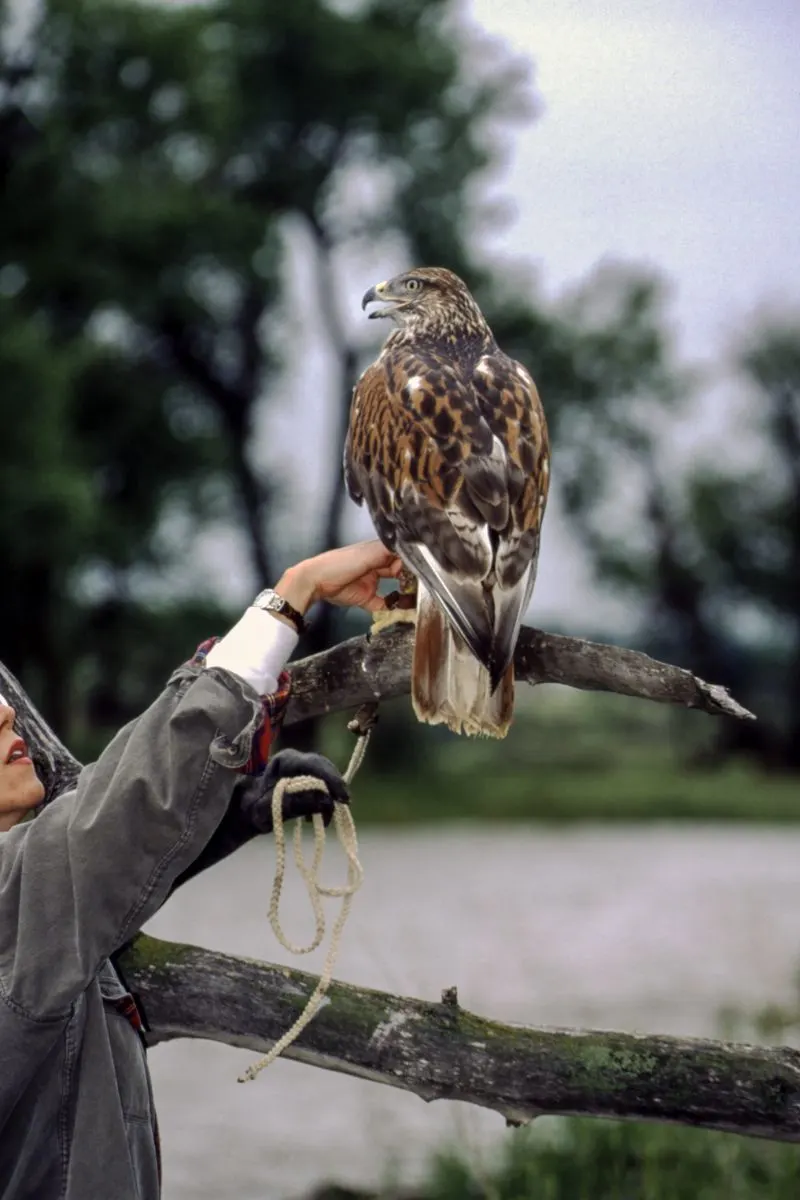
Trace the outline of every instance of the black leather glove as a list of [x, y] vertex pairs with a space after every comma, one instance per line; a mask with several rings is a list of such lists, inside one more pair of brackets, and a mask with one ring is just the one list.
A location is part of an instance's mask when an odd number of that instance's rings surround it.
[[284, 821], [303, 816], [310, 819], [315, 812], [321, 814], [326, 827], [332, 818], [334, 801], [349, 803], [349, 792], [339, 772], [328, 759], [320, 755], [287, 749], [279, 752], [270, 759], [263, 776], [256, 778], [241, 778], [236, 786], [227, 812], [207, 845], [190, 866], [178, 876], [173, 885], [172, 891], [200, 872], [220, 861], [259, 834], [271, 832], [273, 827], [271, 809], [274, 786], [282, 778], [308, 774], [321, 779], [326, 784], [327, 792], [317, 789], [285, 794], [283, 806]]
[[282, 811], [284, 821], [304, 817], [310, 820], [314, 814], [320, 814], [326, 827], [332, 820], [335, 802], [349, 803], [349, 791], [340, 773], [333, 763], [322, 755], [286, 749], [274, 755], [269, 761], [259, 787], [251, 789], [242, 799], [242, 811], [259, 833], [272, 832], [272, 800], [275, 787], [279, 781], [305, 775], [320, 779], [327, 790], [313, 789], [284, 793]]

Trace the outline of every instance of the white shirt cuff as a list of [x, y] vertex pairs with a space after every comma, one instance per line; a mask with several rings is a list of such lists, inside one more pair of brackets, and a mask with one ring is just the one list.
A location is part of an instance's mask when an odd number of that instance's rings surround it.
[[227, 669], [252, 686], [262, 696], [273, 694], [278, 688], [278, 676], [298, 643], [298, 633], [287, 624], [263, 609], [249, 607], [238, 622], [209, 652], [206, 659], [206, 665]]

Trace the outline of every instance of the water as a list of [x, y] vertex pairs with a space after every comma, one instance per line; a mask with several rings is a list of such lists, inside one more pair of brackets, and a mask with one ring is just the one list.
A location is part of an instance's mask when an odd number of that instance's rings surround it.
[[[767, 1002], [791, 1002], [794, 973], [800, 960], [800, 831], [717, 827], [581, 828], [566, 830], [448, 828], [438, 831], [363, 834], [360, 849], [367, 877], [346, 929], [336, 976], [344, 980], [433, 1000], [455, 983], [462, 1006], [489, 1017], [538, 1024], [588, 1026], [691, 1035], [715, 1035], [719, 1007], [734, 1004], [750, 1011]], [[240, 1200], [295, 1200], [326, 1180], [366, 1187], [384, 1180], [389, 1164], [405, 1179], [419, 1177], [429, 1153], [449, 1139], [471, 1148], [496, 1146], [508, 1135], [500, 1116], [447, 1102], [425, 1103], [413, 1095], [282, 1060], [250, 1084], [239, 1085], [236, 1077], [257, 1055], [216, 1044], [185, 1041], [156, 1047], [150, 1055], [165, 1151], [165, 1200], [199, 1200], [234, 1195]], [[276, 944], [265, 918], [273, 865], [270, 841], [262, 839], [185, 887], [147, 927], [159, 936], [280, 962], [295, 962]], [[288, 887], [285, 926], [289, 937], [300, 941], [311, 928], [306, 899], [297, 887]], [[299, 964], [318, 971], [321, 951]], [[333, 851], [330, 874], [344, 869]]]

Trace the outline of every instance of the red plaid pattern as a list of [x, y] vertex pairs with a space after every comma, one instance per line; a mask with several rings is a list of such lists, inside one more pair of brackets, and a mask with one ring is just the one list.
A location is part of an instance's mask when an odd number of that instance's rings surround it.
[[114, 1001], [114, 1006], [119, 1013], [126, 1018], [135, 1030], [140, 1034], [143, 1030], [143, 1022], [140, 1012], [132, 995], [128, 993]]
[[[271, 743], [278, 732], [282, 723], [291, 693], [291, 678], [289, 672], [283, 670], [278, 679], [278, 689], [272, 694], [261, 697], [262, 709], [262, 720], [252, 739], [251, 753], [246, 763], [241, 769], [241, 773], [253, 776], [261, 776], [266, 769]], [[212, 637], [201, 643], [197, 648], [193, 657], [187, 662], [188, 666], [204, 666], [209, 651], [219, 641], [219, 637]]]
[[[146, 1047], [144, 1040], [144, 1023], [139, 1009], [134, 998], [131, 994], [125, 994], [113, 1002], [116, 1009], [130, 1024], [142, 1040]], [[162, 1161], [160, 1137], [160, 1132], [157, 1117], [154, 1110], [153, 1115], [153, 1134], [156, 1156], [159, 1185], [162, 1181]]]

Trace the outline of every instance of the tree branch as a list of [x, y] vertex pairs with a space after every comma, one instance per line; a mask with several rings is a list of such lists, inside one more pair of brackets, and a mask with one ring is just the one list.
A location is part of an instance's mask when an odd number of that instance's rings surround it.
[[[634, 650], [522, 627], [515, 657], [516, 678], [529, 684], [558, 683], [582, 690], [604, 691], [697, 709], [710, 714], [746, 719], [756, 719], [719, 685], [708, 683], [686, 670], [657, 660]], [[392, 698], [409, 693], [413, 635], [410, 625], [396, 625], [373, 637], [363, 636], [343, 642], [329, 650], [297, 662], [292, 666], [293, 692], [285, 724], [357, 706], [368, 701]]]
[[[516, 679], [534, 686], [543, 683], [558, 683], [578, 689], [610, 692], [697, 709], [706, 713], [744, 719], [756, 719], [719, 685], [711, 684], [682, 669], [632, 650], [522, 627], [515, 658]], [[355, 708], [367, 702], [392, 698], [409, 693], [413, 633], [409, 625], [396, 625], [375, 636], [359, 636], [292, 664], [293, 691], [284, 726], [317, 716]], [[30, 747], [47, 790], [46, 802], [73, 785], [81, 767], [39, 714], [13, 674], [0, 661], [0, 688], [18, 712], [18, 728]]]
[[[703, 1040], [609, 1032], [511, 1026], [482, 1018], [458, 1007], [455, 989], [445, 990], [439, 1004], [334, 982], [324, 1008], [285, 1053], [285, 1057], [409, 1091], [426, 1100], [457, 1099], [496, 1111], [513, 1124], [524, 1124], [543, 1113], [676, 1122], [788, 1141], [800, 1141], [800, 1051], [784, 1047], [760, 1047]], [[308, 973], [139, 935], [121, 958], [126, 980], [142, 1004], [150, 1029], [150, 1045], [180, 1037], [200, 1037], [264, 1053], [298, 1016], [318, 980]]]

